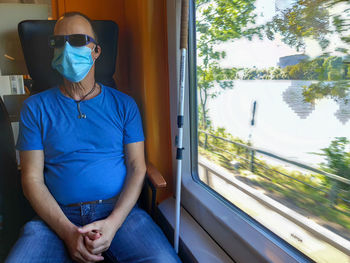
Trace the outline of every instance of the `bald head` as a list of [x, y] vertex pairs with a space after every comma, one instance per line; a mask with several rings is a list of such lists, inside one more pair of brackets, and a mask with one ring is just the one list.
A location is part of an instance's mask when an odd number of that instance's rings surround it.
[[73, 13], [68, 13], [59, 18], [56, 23], [54, 30], [54, 35], [63, 35], [80, 34], [84, 34], [88, 35], [92, 37], [97, 41], [95, 32], [94, 31], [91, 24], [91, 20], [86, 16], [82, 14], [75, 12], [71, 12]]

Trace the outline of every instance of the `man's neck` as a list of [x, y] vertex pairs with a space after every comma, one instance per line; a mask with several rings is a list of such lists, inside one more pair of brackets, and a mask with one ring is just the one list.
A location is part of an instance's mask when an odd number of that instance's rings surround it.
[[[90, 79], [85, 78], [80, 82], [74, 83], [69, 81], [65, 79], [64, 81], [64, 85], [60, 87], [61, 91], [64, 95], [73, 99], [77, 101], [90, 99], [96, 96], [100, 93], [100, 89], [98, 84], [96, 83], [94, 78]], [[90, 94], [88, 93], [91, 92]], [[86, 97], [84, 96], [87, 95]]]

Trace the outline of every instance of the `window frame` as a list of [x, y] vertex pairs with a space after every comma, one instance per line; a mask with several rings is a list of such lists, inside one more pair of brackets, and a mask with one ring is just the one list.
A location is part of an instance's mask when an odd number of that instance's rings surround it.
[[[197, 99], [196, 76], [196, 46], [195, 23], [195, 5], [194, 0], [190, 0], [189, 31], [189, 38], [188, 59], [186, 63], [186, 77], [183, 145], [184, 149], [182, 165], [181, 204], [201, 226], [230, 257], [238, 262], [313, 262], [310, 258], [270, 231], [199, 180], [197, 169], [198, 162], [197, 153]], [[181, 0], [167, 0], [168, 44], [169, 82], [170, 120], [177, 120], [177, 102], [178, 92], [179, 74], [180, 54], [179, 43], [181, 4]], [[176, 156], [175, 140], [178, 131], [176, 121], [171, 121], [171, 136], [173, 148], [172, 156]], [[176, 176], [177, 160], [173, 157], [173, 174]], [[174, 183], [176, 179], [174, 175]]]

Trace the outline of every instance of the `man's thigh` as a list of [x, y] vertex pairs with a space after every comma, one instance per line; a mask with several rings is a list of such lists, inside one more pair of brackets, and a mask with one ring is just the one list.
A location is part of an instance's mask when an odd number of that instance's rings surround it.
[[33, 262], [37, 263], [44, 262], [56, 263], [69, 262], [73, 262], [70, 258], [63, 242], [41, 219], [37, 219], [26, 223], [22, 230], [19, 238], [12, 249], [5, 262], [8, 263], [26, 263]]
[[154, 263], [159, 262], [165, 262], [169, 263], [176, 262], [180, 262], [174, 250], [161, 230], [154, 222], [148, 214], [143, 210], [137, 207], [134, 207], [124, 222], [121, 228], [117, 232], [115, 237], [113, 240], [109, 249], [105, 254], [108, 259], [113, 262], [125, 263], [128, 262], [144, 262], [142, 263], [150, 262]]

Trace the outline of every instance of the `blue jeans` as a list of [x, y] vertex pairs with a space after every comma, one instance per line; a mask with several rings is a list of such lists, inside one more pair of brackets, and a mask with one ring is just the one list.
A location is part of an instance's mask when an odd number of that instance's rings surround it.
[[[117, 232], [109, 248], [103, 255], [106, 262], [160, 262], [164, 263], [181, 262], [170, 244], [159, 227], [158, 227], [147, 213], [136, 205], [131, 211], [122, 225]], [[64, 243], [46, 223], [38, 217], [25, 224], [22, 230], [20, 237], [14, 246], [5, 262], [8, 263], [25, 263], [48, 262], [53, 263], [74, 262], [70, 257]], [[87, 204], [74, 207], [60, 206], [64, 213], [71, 222], [78, 226], [82, 226], [98, 220], [104, 219], [110, 214], [114, 207], [115, 203], [103, 203], [101, 204]]]

